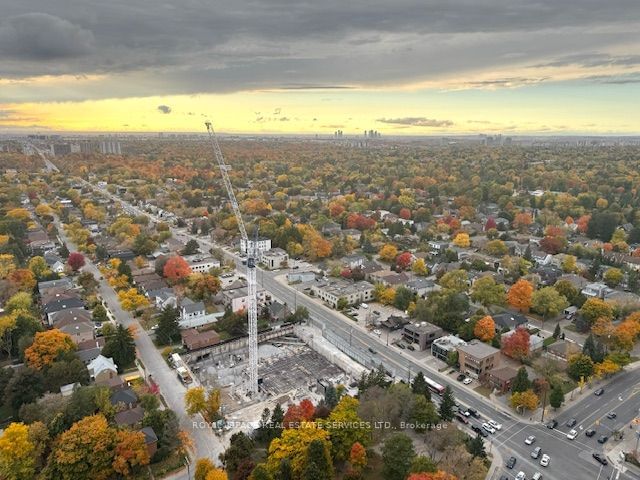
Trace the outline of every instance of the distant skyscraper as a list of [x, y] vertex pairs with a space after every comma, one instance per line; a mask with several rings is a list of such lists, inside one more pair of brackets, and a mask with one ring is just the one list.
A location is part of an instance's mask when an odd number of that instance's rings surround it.
[[121, 155], [121, 146], [119, 141], [111, 139], [103, 141], [100, 142], [100, 151], [102, 154], [113, 155]]

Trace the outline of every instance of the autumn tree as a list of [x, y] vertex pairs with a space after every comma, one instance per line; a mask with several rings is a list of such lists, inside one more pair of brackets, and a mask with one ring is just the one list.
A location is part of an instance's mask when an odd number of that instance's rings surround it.
[[542, 315], [543, 321], [551, 317], [552, 318], [560, 314], [569, 304], [566, 298], [559, 293], [554, 287], [543, 287], [533, 293], [531, 303], [533, 310]]
[[169, 258], [165, 264], [163, 269], [163, 273], [164, 277], [168, 279], [172, 282], [177, 283], [191, 275], [192, 273], [191, 267], [189, 265], [181, 256], [174, 256]]
[[507, 301], [512, 307], [517, 309], [522, 312], [527, 312], [531, 306], [532, 302], [533, 286], [530, 282], [524, 279], [519, 279], [509, 290], [507, 297]]
[[53, 329], [36, 333], [32, 345], [24, 351], [25, 359], [30, 367], [39, 370], [50, 365], [63, 353], [75, 350], [76, 346], [70, 336], [62, 332], [58, 329]]
[[187, 390], [184, 397], [185, 401], [186, 411], [188, 415], [192, 416], [197, 414], [201, 414], [207, 422], [213, 422], [219, 420], [220, 400], [220, 391], [217, 389], [210, 390], [207, 394], [204, 387], [194, 387]]
[[45, 277], [51, 273], [48, 265], [43, 257], [39, 256], [34, 256], [29, 260], [28, 267], [31, 272], [32, 272], [37, 279], [41, 279]]
[[492, 276], [486, 276], [477, 279], [473, 284], [471, 290], [471, 298], [473, 301], [481, 303], [483, 306], [488, 307], [492, 305], [502, 305], [505, 303], [506, 295], [504, 287], [502, 284], [497, 284]]
[[36, 278], [30, 270], [26, 269], [16, 269], [8, 275], [7, 279], [9, 283], [15, 290], [19, 291], [32, 292], [37, 282]]
[[525, 231], [527, 227], [533, 223], [533, 220], [530, 214], [525, 212], [520, 212], [515, 215], [513, 222], [513, 227], [521, 232]]
[[340, 400], [327, 419], [328, 424], [340, 425], [340, 428], [334, 428], [330, 430], [331, 449], [333, 454], [333, 458], [340, 461], [346, 460], [354, 443], [367, 444], [370, 434], [369, 429], [363, 428], [359, 428], [362, 421], [358, 414], [359, 401], [353, 397], [345, 394]]
[[85, 259], [83, 254], [78, 252], [74, 252], [69, 255], [67, 262], [68, 266], [75, 272], [76, 272], [85, 265]]
[[188, 278], [187, 287], [190, 298], [197, 300], [208, 300], [217, 294], [221, 288], [221, 283], [218, 277], [214, 275], [206, 273], [193, 273]]
[[607, 378], [621, 370], [620, 366], [609, 358], [605, 358], [602, 362], [594, 365], [594, 373], [596, 377], [601, 378]]
[[568, 363], [567, 373], [571, 378], [577, 381], [581, 379], [587, 380], [593, 373], [594, 371], [594, 364], [592, 360], [589, 356], [582, 354], [571, 356]]
[[149, 305], [149, 300], [143, 295], [135, 288], [131, 288], [129, 289], [123, 289], [118, 292], [118, 298], [120, 302], [122, 309], [126, 311], [133, 311], [145, 307]]
[[446, 273], [442, 276], [439, 282], [442, 287], [458, 293], [467, 291], [468, 285], [468, 272], [461, 269], [457, 269]]
[[640, 333], [640, 323], [630, 319], [626, 319], [616, 326], [613, 333], [614, 342], [618, 349], [625, 351], [632, 351], [634, 343]]
[[396, 246], [392, 244], [386, 244], [379, 250], [378, 254], [381, 260], [389, 263], [393, 262], [398, 254], [398, 250]]
[[603, 275], [604, 282], [610, 287], [614, 288], [618, 286], [622, 281], [624, 279], [624, 275], [622, 271], [618, 268], [609, 268]]
[[29, 437], [29, 429], [24, 423], [11, 423], [2, 433], [0, 437], [0, 477], [6, 480], [29, 480], [35, 478], [35, 463], [34, 452], [35, 448]]
[[455, 246], [462, 248], [468, 248], [471, 244], [469, 236], [469, 234], [464, 232], [461, 232], [456, 235], [452, 242]]
[[527, 391], [513, 393], [510, 398], [510, 402], [511, 406], [515, 409], [522, 408], [525, 410], [534, 410], [538, 407], [539, 399], [537, 395], [531, 390], [525, 390]]
[[435, 472], [426, 472], [412, 473], [406, 480], [458, 480], [458, 477], [441, 470]]
[[420, 276], [426, 276], [430, 273], [423, 258], [418, 258], [413, 262], [412, 267], [412, 272], [417, 275]]
[[488, 241], [484, 248], [485, 252], [489, 255], [497, 257], [502, 257], [508, 253], [508, 248], [502, 240], [497, 239]]
[[476, 322], [474, 329], [474, 335], [482, 341], [487, 342], [493, 339], [495, 335], [496, 331], [495, 322], [491, 316], [487, 315], [482, 318]]
[[0, 279], [4, 279], [8, 277], [8, 275], [12, 272], [17, 268], [15, 256], [11, 254], [1, 253], [0, 256]]
[[149, 464], [150, 460], [149, 454], [146, 446], [144, 433], [138, 431], [120, 430], [115, 433], [116, 440], [115, 453], [112, 465], [115, 472], [127, 477], [141, 466]]
[[520, 327], [508, 335], [504, 336], [501, 341], [501, 349], [504, 354], [515, 359], [520, 360], [528, 356], [530, 351], [530, 344], [529, 342], [530, 336], [529, 332], [524, 328]]
[[588, 298], [579, 311], [581, 315], [590, 325], [600, 318], [604, 318], [613, 319], [613, 309], [611, 305], [603, 300], [598, 298]]
[[329, 432], [325, 429], [318, 428], [314, 423], [303, 423], [299, 428], [289, 429], [285, 429], [280, 437], [273, 440], [270, 445], [267, 461], [267, 469], [273, 476], [278, 472], [282, 459], [289, 459], [293, 478], [300, 478], [303, 472], [308, 448], [311, 443], [315, 440], [320, 440], [328, 453], [330, 451]]
[[72, 425], [70, 429], [61, 434], [51, 454], [50, 465], [52, 478], [63, 480], [76, 480], [80, 478], [90, 478], [98, 480], [107, 480], [113, 473], [113, 460], [117, 440], [113, 430], [109, 427], [104, 415], [93, 415], [85, 417]]
[[397, 256], [396, 259], [396, 265], [398, 269], [402, 270], [406, 270], [411, 264], [411, 263], [413, 256], [410, 252], [403, 252], [403, 253]]
[[355, 442], [350, 449], [349, 460], [350, 465], [358, 472], [362, 472], [367, 464], [367, 455], [366, 450], [362, 444], [358, 442]]
[[562, 268], [565, 273], [573, 273], [577, 270], [576, 257], [577, 256], [571, 255], [565, 255], [565, 256], [562, 262]]
[[212, 461], [208, 458], [202, 458], [198, 459], [197, 458], [194, 475], [194, 480], [205, 480], [208, 473], [216, 468]]

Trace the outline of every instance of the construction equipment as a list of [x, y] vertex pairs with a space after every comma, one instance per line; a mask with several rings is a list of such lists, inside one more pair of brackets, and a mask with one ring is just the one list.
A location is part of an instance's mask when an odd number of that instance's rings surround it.
[[251, 242], [248, 237], [242, 216], [228, 174], [230, 167], [226, 164], [217, 140], [215, 132], [210, 121], [205, 122], [214, 155], [219, 166], [226, 190], [240, 231], [241, 239], [246, 247], [247, 259], [248, 305], [248, 325], [249, 339], [248, 343], [249, 351], [249, 379], [248, 394], [253, 395], [258, 394], [258, 350], [257, 327], [257, 296], [256, 269], [257, 241]]

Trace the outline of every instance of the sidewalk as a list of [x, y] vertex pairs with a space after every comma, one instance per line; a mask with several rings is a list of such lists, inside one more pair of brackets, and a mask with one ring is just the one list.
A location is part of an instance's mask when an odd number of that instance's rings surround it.
[[[638, 440], [638, 435], [640, 435], [640, 430], [627, 427], [624, 431], [625, 437], [619, 441], [613, 441], [613, 447], [604, 450], [611, 465], [616, 466], [622, 473], [626, 473], [628, 469], [633, 475], [640, 478], [640, 467], [624, 461], [624, 453], [633, 453], [636, 448]], [[612, 445], [610, 442], [608, 446]]]

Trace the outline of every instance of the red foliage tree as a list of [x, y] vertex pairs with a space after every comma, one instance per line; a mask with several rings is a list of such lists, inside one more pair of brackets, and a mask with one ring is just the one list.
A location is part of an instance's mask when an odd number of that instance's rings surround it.
[[164, 267], [163, 272], [164, 276], [170, 280], [176, 282], [189, 276], [192, 272], [190, 267], [186, 261], [180, 256], [174, 256], [169, 259], [166, 263]]
[[486, 222], [485, 225], [484, 230], [487, 231], [491, 229], [496, 229], [497, 227], [497, 225], [495, 220], [493, 217], [489, 217]]
[[396, 259], [396, 265], [401, 269], [407, 269], [411, 264], [412, 258], [412, 254], [409, 252], [403, 252], [403, 253], [399, 255]]
[[352, 273], [351, 269], [347, 268], [346, 268], [342, 270], [340, 274], [341, 276], [342, 277], [346, 279], [350, 279], [352, 275]]
[[401, 208], [399, 212], [399, 217], [403, 219], [407, 220], [411, 218], [411, 211], [407, 208]]
[[346, 224], [348, 228], [352, 229], [365, 230], [373, 228], [376, 224], [376, 220], [372, 218], [359, 214], [355, 213], [351, 213], [347, 218]]
[[307, 399], [305, 399], [300, 402], [300, 408], [302, 412], [304, 420], [311, 420], [313, 417], [315, 413], [315, 407], [311, 401]]
[[524, 328], [521, 327], [516, 329], [516, 331], [510, 335], [503, 338], [502, 341], [502, 352], [509, 357], [519, 360], [529, 355], [530, 347], [529, 341], [530, 335], [528, 331]]
[[69, 266], [73, 271], [77, 271], [85, 265], [85, 258], [80, 252], [74, 252], [69, 255], [67, 262]]
[[545, 236], [540, 242], [540, 246], [542, 250], [546, 253], [554, 255], [562, 251], [564, 248], [566, 241], [563, 237], [557, 236]]

